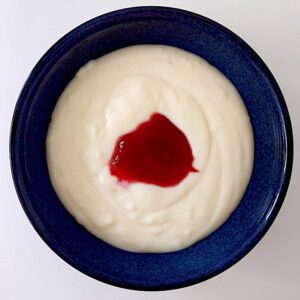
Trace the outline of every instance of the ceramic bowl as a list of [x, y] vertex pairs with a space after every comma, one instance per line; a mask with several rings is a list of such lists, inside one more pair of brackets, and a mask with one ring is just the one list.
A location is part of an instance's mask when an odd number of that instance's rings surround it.
[[[228, 29], [205, 17], [189, 12], [172, 8], [156, 7], [139, 7], [115, 11], [95, 18], [77, 27], [57, 42], [41, 59], [33, 69], [19, 97], [12, 122], [10, 146], [11, 166], [16, 189], [21, 203], [33, 227], [54, 252], [71, 265], [82, 272], [101, 281], [125, 288], [145, 290], [162, 290], [178, 288], [201, 282], [218, 274], [232, 266], [250, 251], [264, 235], [274, 220], [283, 202], [287, 189], [291, 173], [293, 152], [292, 131], [288, 111], [281, 92], [275, 80], [267, 67], [254, 51], [242, 40]], [[98, 239], [80, 226], [61, 204], [51, 185], [48, 173], [45, 150], [45, 141], [52, 112], [61, 93], [80, 67], [89, 61], [117, 49], [135, 44], [163, 44], [178, 47], [201, 56], [227, 76], [239, 91], [250, 115], [255, 137], [255, 155], [254, 168], [250, 183], [240, 204], [227, 221], [218, 229], [203, 240], [183, 250], [171, 253], [157, 254], [132, 253], [118, 249]]]

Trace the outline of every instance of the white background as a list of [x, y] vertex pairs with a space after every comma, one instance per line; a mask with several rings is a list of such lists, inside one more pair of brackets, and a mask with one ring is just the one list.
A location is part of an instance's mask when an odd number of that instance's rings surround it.
[[[6, 300], [15, 299], [46, 300], [51, 299], [157, 299], [254, 300], [300, 300], [300, 294], [300, 176], [299, 145], [300, 120], [300, 0], [233, 0], [138, 1], [114, 1], [88, 0], [84, 1], [32, 0], [0, 0], [0, 155], [0, 299]], [[229, 28], [248, 42], [258, 53], [270, 68], [280, 85], [288, 105], [293, 124], [295, 143], [295, 155], [293, 175], [287, 197], [278, 217], [265, 237], [252, 252], [236, 265], [222, 274], [201, 284], [179, 290], [163, 292], [139, 292], [112, 287], [85, 276], [68, 265], [52, 252], [38, 236], [26, 218], [17, 198], [10, 173], [8, 150], [9, 130], [13, 109], [23, 83], [36, 62], [53, 43], [71, 29], [89, 19], [106, 12], [121, 8], [142, 5], [160, 5], [177, 7], [193, 11], [213, 19]]]

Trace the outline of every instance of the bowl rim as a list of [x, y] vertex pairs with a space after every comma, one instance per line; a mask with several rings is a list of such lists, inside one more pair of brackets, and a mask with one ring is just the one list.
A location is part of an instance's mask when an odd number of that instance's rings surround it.
[[[252, 250], [264, 236], [274, 221], [281, 207], [286, 195], [292, 172], [293, 158], [293, 139], [292, 126], [287, 106], [282, 93], [274, 77], [268, 67], [254, 50], [241, 38], [233, 32], [217, 22], [199, 14], [189, 11], [177, 8], [162, 6], [135, 6], [116, 10], [100, 15], [89, 20], [74, 28], [64, 35], [46, 51], [36, 64], [30, 73], [23, 86], [19, 95], [14, 111], [11, 124], [10, 133], [9, 153], [11, 170], [14, 184], [19, 200], [27, 217], [37, 233], [54, 253], [77, 270], [92, 278], [114, 286], [129, 289], [144, 291], [159, 291], [176, 289], [193, 285], [202, 282], [219, 274], [233, 266]], [[260, 231], [255, 233], [255, 237], [245, 248], [238, 257], [229, 261], [221, 268], [205, 277], [186, 281], [180, 284], [162, 286], [155, 288], [117, 281], [112, 280], [92, 274], [83, 269], [80, 264], [76, 263], [66, 255], [57, 252], [55, 242], [51, 240], [34, 220], [33, 213], [24, 196], [24, 188], [21, 183], [18, 174], [16, 159], [17, 151], [15, 141], [13, 137], [17, 129], [19, 116], [22, 110], [21, 100], [28, 91], [32, 83], [42, 76], [41, 71], [55, 52], [76, 35], [87, 28], [100, 21], [104, 18], [113, 20], [123, 14], [124, 15], [142, 11], [164, 13], [168, 14], [170, 12], [195, 18], [224, 32], [239, 42], [249, 53], [255, 61], [260, 69], [268, 79], [274, 90], [279, 103], [286, 135], [285, 139], [287, 151], [285, 155], [286, 159], [286, 165], [283, 174], [283, 178], [278, 196], [265, 223], [265, 225]]]

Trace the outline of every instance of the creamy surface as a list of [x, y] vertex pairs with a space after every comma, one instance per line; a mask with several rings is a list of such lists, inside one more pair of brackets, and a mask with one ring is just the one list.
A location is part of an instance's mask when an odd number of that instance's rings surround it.
[[[47, 137], [47, 158], [50, 177], [55, 190], [66, 209], [88, 230], [101, 239], [119, 248], [137, 252], [162, 252], [175, 251], [186, 247], [205, 237], [216, 229], [229, 217], [243, 196], [252, 172], [254, 146], [252, 129], [246, 109], [238, 92], [226, 77], [215, 68], [196, 55], [173, 47], [153, 45], [142, 45], [125, 48], [111, 53], [89, 63], [82, 67], [63, 92], [54, 110]], [[108, 163], [111, 156], [117, 139], [122, 135], [133, 130], [141, 123], [146, 121], [155, 112], [161, 113], [171, 120], [187, 137], [195, 157], [193, 165], [200, 173], [191, 173], [177, 186], [165, 188], [150, 184], [137, 183], [129, 184], [120, 184], [116, 178], [110, 174]]]

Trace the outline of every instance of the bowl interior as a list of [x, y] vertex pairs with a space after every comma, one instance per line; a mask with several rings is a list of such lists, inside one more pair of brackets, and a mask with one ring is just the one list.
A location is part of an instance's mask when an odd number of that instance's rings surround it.
[[[280, 91], [275, 81], [265, 65], [245, 43], [229, 31], [210, 20], [188, 12], [167, 8], [152, 8], [148, 7], [122, 10], [99, 17], [80, 26], [64, 37], [48, 51], [33, 70], [19, 98], [13, 122], [11, 136], [11, 162], [16, 187], [22, 204], [31, 222], [40, 235], [55, 252], [76, 268], [93, 277], [112, 284], [129, 288], [151, 290], [175, 288], [187, 285], [207, 279], [229, 267], [246, 254], [259, 240], [271, 224], [279, 209], [285, 194], [290, 175], [292, 151], [291, 131], [288, 114]], [[60, 94], [79, 68], [90, 60], [122, 47], [137, 44], [164, 44], [178, 47], [199, 55], [223, 72], [234, 84], [243, 98], [251, 119], [255, 137], [255, 158], [253, 174], [247, 190], [240, 204], [226, 223], [205, 239], [182, 251], [162, 254], [140, 254], [127, 252], [108, 245], [92, 235], [76, 222], [61, 204], [51, 185], [48, 173], [45, 152], [45, 140], [52, 112]]]

